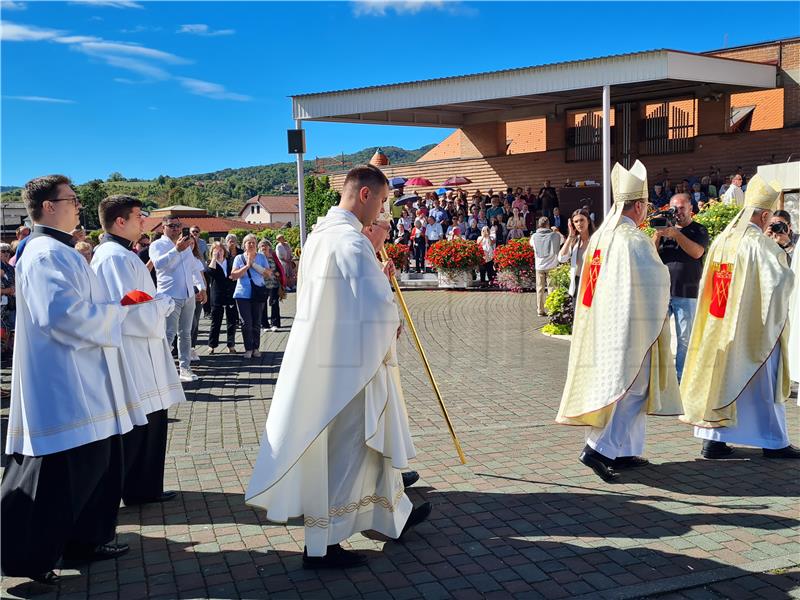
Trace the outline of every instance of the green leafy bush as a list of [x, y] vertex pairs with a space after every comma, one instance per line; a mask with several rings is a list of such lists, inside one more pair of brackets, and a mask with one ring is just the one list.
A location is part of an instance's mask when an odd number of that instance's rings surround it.
[[569, 278], [570, 264], [563, 264], [555, 269], [551, 270], [549, 274], [550, 285], [554, 288], [562, 288], [568, 291], [570, 283]]
[[694, 216], [694, 220], [702, 225], [708, 230], [710, 241], [713, 241], [735, 217], [742, 208], [735, 205], [724, 204], [720, 202], [716, 202], [708, 205], [703, 211]]
[[555, 324], [551, 323], [546, 325], [542, 328], [542, 332], [549, 335], [571, 335], [572, 329], [571, 325], [565, 324]]

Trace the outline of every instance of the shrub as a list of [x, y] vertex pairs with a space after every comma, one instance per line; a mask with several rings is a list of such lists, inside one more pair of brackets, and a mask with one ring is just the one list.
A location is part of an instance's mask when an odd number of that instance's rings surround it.
[[706, 206], [706, 208], [695, 216], [694, 220], [702, 225], [708, 230], [710, 241], [713, 241], [735, 217], [742, 208], [735, 205], [724, 204], [720, 202], [715, 202]]
[[569, 277], [570, 268], [570, 264], [564, 264], [550, 271], [549, 275], [550, 285], [554, 288], [563, 288], [564, 290], [568, 290], [570, 285], [570, 275]]
[[542, 328], [542, 332], [549, 335], [571, 335], [571, 325], [559, 325], [550, 323], [546, 325]]
[[550, 319], [550, 325], [558, 328], [561, 333], [565, 335], [571, 333], [574, 316], [574, 310], [573, 299], [569, 294], [567, 288], [561, 287], [556, 287], [548, 296], [545, 302], [545, 310]]
[[476, 242], [460, 239], [440, 240], [428, 248], [425, 258], [436, 268], [444, 272], [475, 269], [484, 262], [483, 251]]

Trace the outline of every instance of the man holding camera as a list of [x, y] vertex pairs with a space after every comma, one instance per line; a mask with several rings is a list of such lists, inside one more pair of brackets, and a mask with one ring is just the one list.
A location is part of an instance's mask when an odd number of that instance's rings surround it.
[[702, 275], [703, 265], [702, 259], [709, 244], [709, 234], [704, 226], [694, 221], [692, 217], [691, 202], [688, 194], [680, 193], [670, 198], [670, 208], [660, 222], [657, 217], [650, 221], [656, 230], [653, 239], [658, 253], [670, 274], [670, 290], [669, 313], [675, 320], [677, 344], [676, 367], [678, 382], [681, 379], [696, 309], [699, 284]]
[[174, 216], [165, 216], [162, 222], [164, 235], [150, 244], [150, 259], [153, 263], [157, 278], [157, 292], [172, 297], [175, 302], [175, 310], [167, 317], [166, 328], [167, 343], [171, 346], [177, 333], [178, 339], [179, 377], [182, 382], [191, 382], [199, 379], [190, 369], [191, 339], [191, 332], [195, 307], [195, 298], [192, 263], [195, 259], [192, 250], [194, 239], [190, 234], [188, 227], [183, 227], [179, 218]]

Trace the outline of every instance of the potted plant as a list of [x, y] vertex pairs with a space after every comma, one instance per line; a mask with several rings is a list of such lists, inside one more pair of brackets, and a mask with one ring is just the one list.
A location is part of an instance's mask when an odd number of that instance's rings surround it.
[[572, 297], [568, 294], [569, 284], [569, 265], [565, 264], [555, 269], [550, 272], [549, 281], [552, 288], [545, 302], [545, 310], [550, 319], [549, 323], [542, 328], [542, 332], [549, 335], [571, 335], [574, 316], [574, 306]]
[[471, 282], [471, 272], [484, 262], [483, 252], [476, 242], [460, 239], [440, 240], [429, 247], [426, 254], [426, 260], [437, 270], [439, 281], [439, 287], [450, 288], [465, 288]]
[[388, 256], [392, 261], [396, 269], [401, 272], [407, 271], [410, 255], [410, 249], [408, 245], [402, 244], [385, 244], [384, 247]]
[[513, 292], [529, 291], [535, 289], [535, 262], [534, 251], [527, 238], [509, 240], [507, 244], [498, 247], [495, 251], [494, 259], [495, 267], [498, 271], [497, 280], [499, 286]]

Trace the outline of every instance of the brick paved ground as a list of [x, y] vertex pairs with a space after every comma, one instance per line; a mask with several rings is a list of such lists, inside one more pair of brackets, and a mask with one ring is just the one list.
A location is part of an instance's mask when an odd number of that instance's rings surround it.
[[[2, 590], [7, 597], [159, 599], [190, 598], [641, 598], [800, 598], [800, 478], [800, 463], [764, 460], [758, 450], [741, 449], [733, 461], [698, 460], [699, 445], [688, 428], [672, 418], [650, 418], [647, 452], [653, 466], [624, 474], [620, 483], [605, 485], [576, 460], [584, 439], [580, 428], [553, 425], [565, 374], [569, 343], [539, 335], [533, 296], [497, 293], [424, 291], [406, 294], [470, 464], [460, 466], [410, 339], [404, 335], [400, 348], [404, 387], [419, 456], [415, 465], [423, 478], [409, 493], [414, 503], [428, 499], [436, 506], [431, 520], [410, 533], [405, 544], [357, 535], [349, 543], [370, 555], [369, 566], [345, 572], [302, 571], [303, 527], [266, 526], [262, 514], [243, 505], [243, 492], [250, 475], [288, 333], [264, 333], [261, 360], [244, 361], [240, 354], [204, 356], [197, 371], [203, 379], [186, 387], [189, 401], [173, 410], [166, 470], [168, 488], [181, 489], [179, 499], [164, 505], [121, 509], [118, 538], [132, 547], [125, 558], [62, 572], [63, 582], [57, 592], [15, 579], [5, 580]], [[797, 442], [799, 409], [793, 404], [787, 408], [792, 436]], [[292, 297], [284, 305], [284, 312], [292, 315]]]

